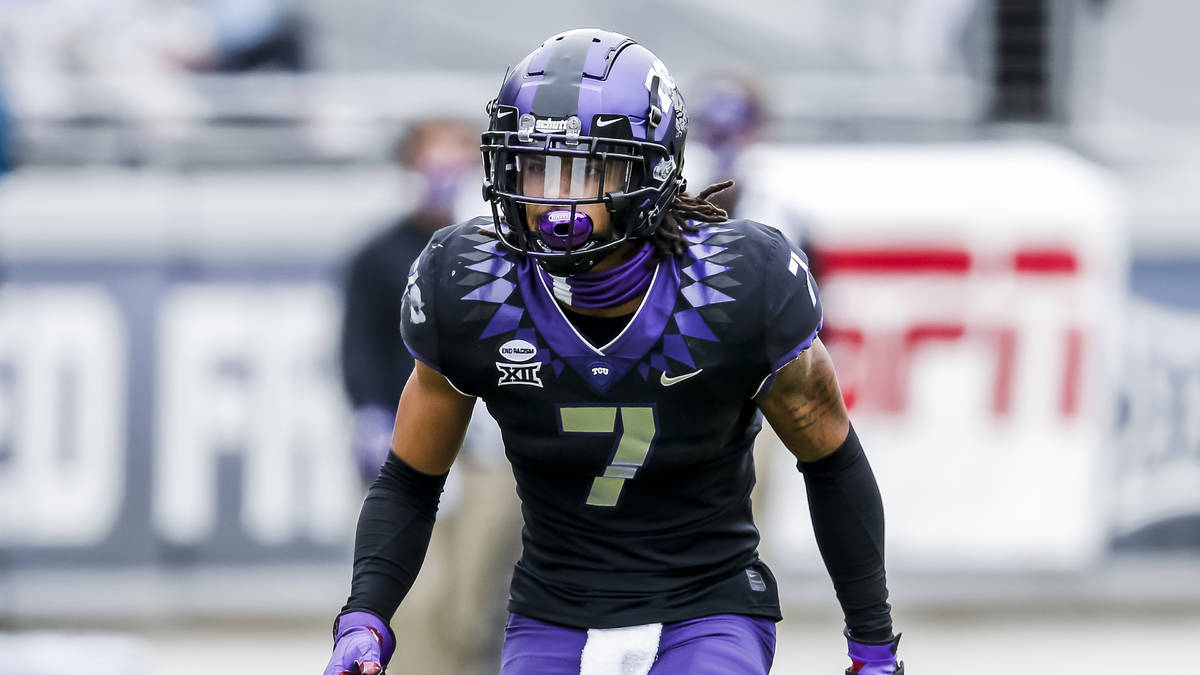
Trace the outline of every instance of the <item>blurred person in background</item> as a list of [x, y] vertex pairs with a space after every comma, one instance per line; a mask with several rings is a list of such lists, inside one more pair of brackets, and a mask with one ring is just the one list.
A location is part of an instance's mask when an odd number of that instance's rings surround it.
[[[690, 108], [693, 129], [699, 145], [688, 149], [688, 180], [698, 186], [732, 180], [732, 186], [711, 196], [710, 200], [735, 218], [743, 218], [771, 224], [784, 232], [794, 244], [805, 249], [809, 257], [809, 271], [819, 280], [819, 260], [805, 240], [807, 220], [792, 210], [780, 207], [777, 197], [756, 185], [748, 166], [754, 162], [752, 147], [765, 140], [767, 111], [759, 86], [748, 73], [713, 73], [699, 78]], [[760, 436], [755, 446], [755, 463], [760, 476], [773, 469], [780, 443], [769, 426]], [[765, 506], [768, 481], [758, 481], [752, 495], [756, 520], [761, 519]]]
[[749, 497], [755, 476], [750, 447], [765, 415], [794, 456], [805, 479], [816, 537], [843, 609], [852, 674], [902, 674], [884, 577], [882, 503], [877, 483], [849, 420], [828, 354], [820, 342], [821, 309], [803, 254], [773, 228], [734, 219], [706, 198], [728, 184], [687, 195], [681, 173], [688, 120], [682, 97], [664, 64], [645, 48], [617, 33], [585, 28], [553, 36], [512, 69], [493, 104], [484, 143], [484, 187], [494, 214], [439, 231], [414, 264], [403, 301], [403, 335], [417, 362], [398, 405], [391, 453], [364, 501], [357, 529], [351, 595], [334, 624], [335, 648], [324, 675], [380, 673], [397, 649], [408, 671], [414, 638], [387, 625], [422, 568], [443, 490], [479, 398], [501, 425], [524, 513], [523, 551], [511, 581], [501, 674], [591, 673], [767, 673], [773, 661], [780, 610], [775, 578], [759, 556]]
[[355, 415], [354, 455], [364, 486], [374, 480], [389, 450], [396, 407], [413, 367], [413, 360], [400, 338], [401, 306], [410, 267], [436, 231], [453, 223], [455, 202], [463, 184], [478, 173], [480, 163], [476, 131], [464, 123], [448, 119], [432, 119], [414, 122], [394, 148], [394, 157], [415, 198], [413, 207], [360, 248], [346, 267], [341, 349], [343, 382]]
[[818, 280], [819, 261], [812, 250], [807, 250], [810, 218], [781, 203], [779, 196], [756, 181], [756, 151], [767, 140], [767, 105], [758, 84], [752, 76], [744, 73], [724, 72], [701, 77], [697, 83], [697, 92], [691, 104], [693, 129], [699, 144], [690, 148], [685, 175], [691, 184], [706, 185], [733, 179], [732, 186], [713, 195], [711, 200], [732, 216], [769, 224], [780, 229], [798, 246], [805, 247], [810, 259], [810, 270]]
[[[453, 223], [465, 186], [472, 190], [480, 168], [477, 131], [459, 120], [432, 118], [413, 123], [394, 148], [394, 158], [415, 199], [412, 208], [368, 242], [353, 257], [346, 268], [341, 353], [344, 386], [354, 410], [354, 458], [364, 486], [371, 485], [389, 451], [396, 408], [414, 363], [400, 336], [402, 304], [410, 267], [436, 231]], [[519, 526], [511, 478], [503, 466], [498, 433], [485, 413], [476, 416], [464, 444], [464, 458], [449, 486], [438, 532], [431, 542], [428, 555], [432, 572], [393, 618], [393, 625], [414, 641], [406, 656], [411, 671], [434, 675], [461, 675], [465, 673], [495, 671], [500, 643], [486, 627], [503, 609], [503, 577], [515, 554], [512, 544]]]
[[698, 185], [705, 185], [733, 179], [734, 185], [713, 195], [711, 201], [734, 217], [745, 217], [742, 212], [745, 172], [741, 164], [747, 148], [761, 139], [764, 123], [764, 105], [757, 87], [747, 75], [713, 74], [698, 81], [698, 94], [691, 104], [693, 129], [700, 146], [689, 152], [688, 179]]
[[208, 68], [220, 72], [242, 72], [259, 69], [276, 69], [294, 72], [306, 70], [309, 64], [307, 35], [304, 23], [297, 7], [284, 0], [204, 0], [204, 6], [213, 25], [214, 35], [213, 50], [209, 57]]
[[[727, 72], [709, 74], [698, 79], [689, 106], [692, 130], [698, 144], [689, 148], [685, 174], [690, 184], [705, 185], [732, 180], [731, 186], [708, 198], [733, 218], [745, 218], [777, 226], [798, 246], [804, 246], [799, 219], [791, 217], [791, 212], [775, 207], [773, 196], [756, 189], [746, 164], [753, 162], [747, 151], [764, 139], [766, 113], [765, 103], [757, 85], [749, 74]], [[759, 476], [771, 469], [781, 444], [769, 426], [756, 440], [754, 458]], [[762, 519], [768, 480], [756, 482], [752, 496], [756, 520]], [[811, 251], [806, 251], [809, 257], [811, 271], [813, 260]]]

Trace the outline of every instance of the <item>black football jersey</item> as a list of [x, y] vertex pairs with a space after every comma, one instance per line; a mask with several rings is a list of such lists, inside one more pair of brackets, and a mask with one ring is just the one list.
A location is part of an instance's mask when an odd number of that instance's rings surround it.
[[762, 420], [753, 398], [769, 389], [776, 371], [810, 346], [821, 325], [820, 305], [805, 255], [775, 229], [745, 220], [711, 225], [688, 237], [687, 254], [659, 262], [645, 299], [624, 330], [607, 345], [591, 345], [567, 319], [536, 263], [503, 247], [488, 231], [491, 219], [478, 219], [439, 231], [411, 269], [403, 310], [403, 336], [411, 352], [465, 394], [482, 397], [501, 429], [522, 504], [524, 549], [511, 580], [510, 611], [568, 626], [603, 628], [682, 620], [721, 612], [780, 618], [775, 579], [757, 556], [758, 532], [752, 520], [750, 494], [755, 479], [751, 449]]

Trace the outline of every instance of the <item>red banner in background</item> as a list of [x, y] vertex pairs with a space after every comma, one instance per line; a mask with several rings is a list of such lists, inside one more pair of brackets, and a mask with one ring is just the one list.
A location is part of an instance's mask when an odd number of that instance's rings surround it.
[[[1102, 169], [1062, 149], [1030, 143], [977, 143], [922, 146], [834, 146], [761, 149], [747, 165], [758, 168], [746, 198], [757, 200], [747, 217], [786, 228], [808, 247], [826, 318], [821, 340], [829, 346], [852, 417], [882, 484], [889, 515], [889, 568], [970, 571], [1081, 570], [1096, 560], [1106, 546], [1105, 498], [1098, 480], [1111, 439], [1116, 357], [1122, 325], [1112, 319], [1124, 303], [1127, 260], [1118, 192]], [[794, 572], [820, 570], [820, 559], [804, 528], [779, 516], [767, 539]], [[804, 513], [803, 497], [779, 479], [778, 489], [768, 494], [768, 515]]]
[[[828, 320], [822, 334], [822, 340], [838, 356], [843, 392], [849, 409], [864, 401], [868, 412], [905, 413], [907, 405], [907, 394], [914, 356], [920, 350], [945, 348], [949, 342], [976, 341], [992, 353], [991, 411], [1000, 418], [1012, 412], [1012, 387], [1020, 353], [1018, 326], [993, 323], [969, 326], [963, 321], [919, 322], [900, 330], [870, 331], [859, 325]], [[808, 251], [820, 287], [839, 283], [846, 278], [863, 277], [909, 280], [934, 275], [950, 279], [987, 271], [986, 276], [1072, 277], [1079, 274], [1078, 255], [1070, 249], [1022, 247], [1010, 256], [991, 254], [990, 260], [1011, 260], [1011, 265], [975, 267], [976, 256], [964, 248], [936, 247], [824, 248], [817, 246]], [[1078, 414], [1084, 334], [1077, 328], [1067, 328], [1062, 335], [1062, 374], [1059, 386], [1059, 411], [1064, 418]]]

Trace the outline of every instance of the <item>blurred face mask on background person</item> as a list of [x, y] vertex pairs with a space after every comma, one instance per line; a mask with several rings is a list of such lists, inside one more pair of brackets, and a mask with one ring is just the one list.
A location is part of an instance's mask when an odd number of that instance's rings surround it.
[[419, 144], [407, 165], [414, 183], [415, 210], [440, 217], [448, 221], [453, 218], [457, 206], [461, 204], [463, 194], [476, 183], [481, 161], [474, 136], [469, 129], [450, 124], [433, 126], [422, 133]]
[[419, 211], [451, 214], [464, 191], [466, 181], [474, 176], [473, 168], [465, 168], [450, 166], [440, 166], [415, 174], [419, 185], [417, 207]]

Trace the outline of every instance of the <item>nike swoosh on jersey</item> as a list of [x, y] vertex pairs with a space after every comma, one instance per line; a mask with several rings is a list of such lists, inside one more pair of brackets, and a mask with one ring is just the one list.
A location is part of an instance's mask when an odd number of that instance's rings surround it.
[[665, 387], [673, 385], [700, 374], [704, 369], [700, 369], [695, 371], [678, 376], [673, 377], [669, 376], [664, 372], [661, 373], [660, 379], [661, 385]]

